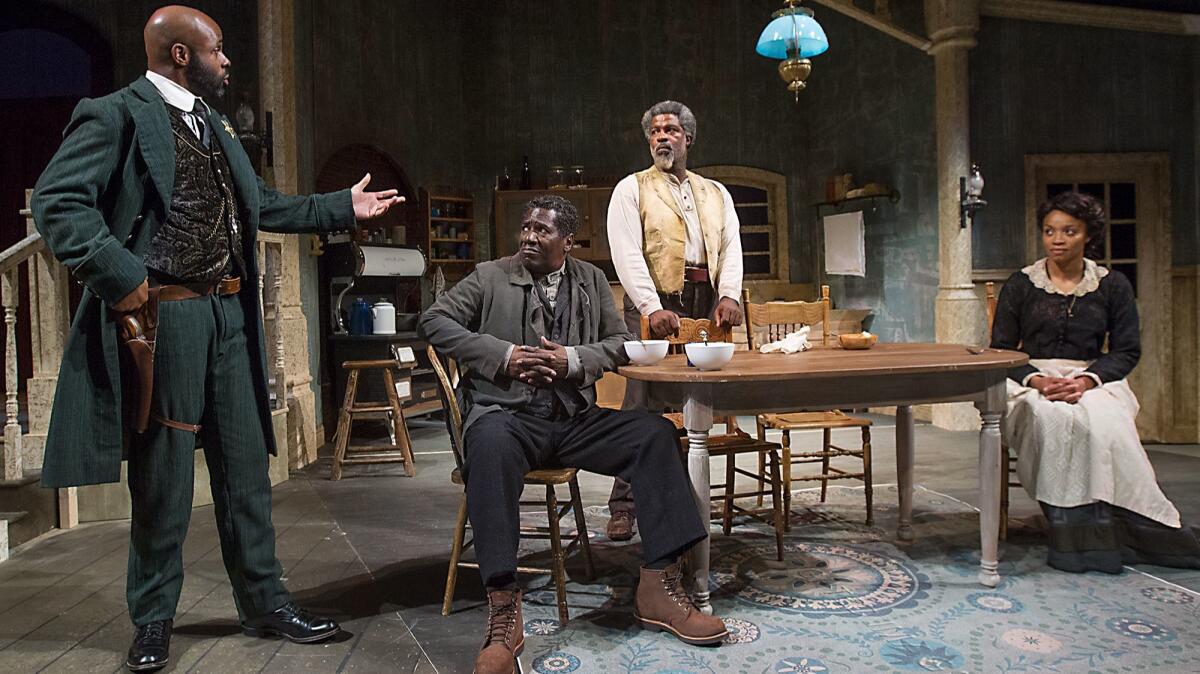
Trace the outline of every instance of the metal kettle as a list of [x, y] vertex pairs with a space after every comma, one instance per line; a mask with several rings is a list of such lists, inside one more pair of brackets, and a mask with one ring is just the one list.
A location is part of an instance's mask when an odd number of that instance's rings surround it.
[[381, 299], [374, 304], [371, 309], [373, 322], [372, 334], [383, 335], [389, 335], [396, 334], [396, 313], [395, 306], [389, 302]]

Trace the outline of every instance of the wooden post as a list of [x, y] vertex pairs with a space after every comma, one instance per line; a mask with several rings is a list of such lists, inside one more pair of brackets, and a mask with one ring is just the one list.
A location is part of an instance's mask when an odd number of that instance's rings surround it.
[[283, 282], [283, 245], [278, 243], [273, 244], [269, 243], [267, 247], [272, 289], [272, 301], [274, 309], [272, 318], [274, 339], [272, 347], [274, 354], [272, 363], [276, 384], [276, 395], [282, 408], [288, 405], [288, 385], [286, 368], [285, 349], [282, 320]]
[[9, 480], [17, 480], [23, 478], [23, 454], [21, 429], [18, 420], [19, 409], [18, 398], [19, 383], [17, 341], [17, 309], [19, 302], [19, 266], [15, 266], [0, 277], [0, 302], [3, 306], [6, 335], [5, 348], [6, 421], [4, 429], [3, 465], [0, 479]]

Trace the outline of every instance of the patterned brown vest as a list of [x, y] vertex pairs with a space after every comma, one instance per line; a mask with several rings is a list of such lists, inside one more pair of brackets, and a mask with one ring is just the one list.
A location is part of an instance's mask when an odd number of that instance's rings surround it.
[[143, 257], [152, 277], [162, 283], [189, 282], [214, 282], [225, 276], [240, 276], [245, 266], [241, 258], [241, 231], [229, 165], [214, 134], [209, 129], [210, 147], [206, 149], [185, 122], [183, 112], [171, 106], [167, 107], [175, 141], [175, 182], [168, 216], [156, 232]]

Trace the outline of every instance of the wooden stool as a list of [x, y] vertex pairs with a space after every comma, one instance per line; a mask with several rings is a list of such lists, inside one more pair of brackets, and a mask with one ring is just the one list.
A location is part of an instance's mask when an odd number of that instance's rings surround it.
[[[411, 444], [392, 370], [401, 367], [395, 359], [376, 360], [346, 361], [341, 365], [348, 373], [345, 399], [340, 411], [335, 440], [335, 449], [330, 476], [330, 480], [340, 480], [343, 464], [404, 463], [406, 476], [415, 476], [415, 467]], [[349, 445], [352, 424], [355, 416], [384, 414], [389, 418], [393, 445]], [[369, 401], [358, 401], [356, 397], [360, 372], [373, 370], [382, 372], [384, 387], [388, 398], [387, 402]]]

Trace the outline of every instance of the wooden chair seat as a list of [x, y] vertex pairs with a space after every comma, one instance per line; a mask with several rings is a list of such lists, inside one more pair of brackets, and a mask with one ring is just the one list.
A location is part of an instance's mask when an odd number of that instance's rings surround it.
[[852, 417], [840, 411], [759, 414], [757, 421], [768, 428], [783, 430], [798, 430], [832, 428], [858, 428], [872, 426], [872, 421], [864, 418]]
[[351, 360], [343, 361], [342, 368], [346, 370], [371, 369], [377, 369], [393, 367], [397, 367], [397, 362], [393, 359], [376, 359], [374, 360]]
[[[754, 441], [754, 438], [745, 433], [727, 428], [726, 433], [722, 434], [710, 433], [709, 440], [710, 446], [719, 441], [726, 439], [732, 440], [739, 437], [749, 441]], [[671, 422], [680, 433], [681, 437], [686, 437], [686, 429], [683, 418], [683, 413], [664, 413], [661, 416]], [[725, 418], [715, 420], [717, 423], [728, 422]]]
[[[738, 433], [740, 434], [723, 434], [710, 436], [707, 445], [711, 456], [722, 456], [732, 453], [745, 453], [759, 451], [773, 451], [779, 448], [778, 444], [770, 442], [762, 441], [750, 435]], [[681, 444], [686, 450], [687, 442], [685, 437]]]
[[[577, 477], [578, 469], [574, 468], [551, 468], [532, 470], [524, 475], [524, 484], [547, 485], [559, 485], [568, 484]], [[451, 482], [458, 485], [464, 485], [460, 470], [456, 467], [451, 474]]]

